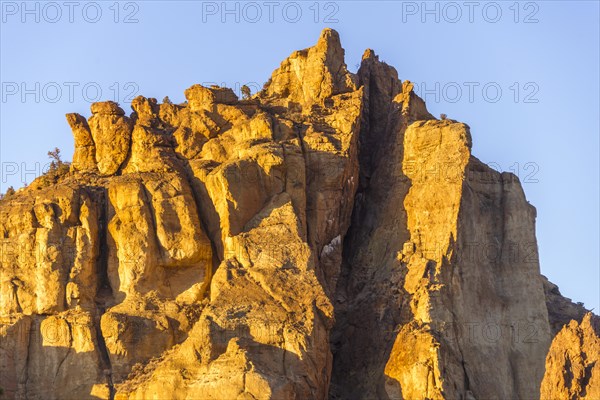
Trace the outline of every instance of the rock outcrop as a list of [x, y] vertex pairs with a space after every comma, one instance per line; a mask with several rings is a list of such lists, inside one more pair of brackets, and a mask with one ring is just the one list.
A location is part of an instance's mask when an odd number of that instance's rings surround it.
[[534, 230], [535, 210], [527, 202], [515, 175], [496, 173], [471, 155], [471, 137], [469, 127], [451, 120], [436, 121], [426, 110], [422, 101], [415, 96], [410, 83], [400, 84], [390, 67], [379, 62], [372, 52], [367, 52], [358, 75], [368, 91], [369, 103], [377, 102], [377, 112], [366, 116], [368, 129], [360, 133], [375, 149], [374, 156], [367, 160], [357, 197], [351, 229], [345, 243], [345, 272], [336, 295], [337, 324], [332, 339], [335, 346], [331, 396], [342, 398], [484, 398], [536, 398], [544, 370], [544, 359], [551, 338], [536, 250]]
[[546, 370], [541, 389], [541, 399], [600, 399], [600, 319], [588, 312], [580, 323], [573, 320], [556, 335], [549, 350], [546, 361]]
[[581, 322], [589, 310], [585, 309], [581, 303], [574, 303], [569, 299], [562, 296], [558, 287], [558, 286], [549, 281], [546, 277], [542, 275], [542, 279], [545, 295], [548, 314], [551, 330], [553, 335], [556, 335], [564, 326], [569, 324], [573, 320], [579, 322]]
[[[185, 91], [190, 108], [174, 119], [191, 121], [189, 131], [194, 133], [194, 125], [209, 130], [214, 126], [215, 133], [196, 132], [204, 142], [199, 153], [187, 160], [188, 173], [198, 200], [200, 213], [215, 246], [218, 265], [212, 278], [206, 304], [186, 340], [148, 367], [117, 387], [118, 398], [176, 397], [185, 398], [326, 398], [331, 366], [328, 332], [333, 324], [333, 308], [327, 293], [335, 283], [341, 257], [341, 238], [348, 228], [358, 173], [357, 142], [361, 110], [362, 91], [351, 86], [328, 98], [328, 105], [302, 103], [312, 111], [300, 109], [298, 113], [277, 107], [282, 102], [293, 101], [304, 88], [299, 80], [290, 82], [285, 95], [265, 87], [270, 97], [258, 104], [251, 101], [238, 104], [232, 94], [220, 88], [203, 88], [197, 85]], [[319, 68], [328, 81], [335, 80], [329, 72], [344, 55], [335, 33], [326, 30], [313, 54], [312, 49], [305, 61]]]
[[114, 102], [94, 103], [89, 120], [78, 114], [67, 114], [76, 146], [70, 173], [51, 185], [41, 178], [0, 203], [2, 250], [0, 273], [0, 386], [9, 398], [53, 399], [72, 398], [135, 399], [153, 398], [252, 399], [472, 399], [595, 398], [598, 390], [598, 334], [584, 308], [573, 304], [539, 273], [534, 214], [515, 175], [494, 171], [471, 155], [471, 128], [457, 121], [434, 119], [409, 82], [400, 80], [396, 71], [367, 49], [357, 75], [347, 70], [338, 33], [326, 28], [315, 46], [291, 54], [274, 73], [261, 92], [241, 101], [230, 88], [193, 86], [185, 91], [186, 104], [162, 103], [140, 96], [133, 100], [130, 117]]
[[124, 111], [115, 103], [111, 101], [94, 103], [91, 108], [92, 115], [88, 121], [92, 139], [95, 145], [95, 152], [98, 170], [103, 176], [112, 175], [117, 172], [129, 153], [131, 142], [131, 133], [132, 127], [131, 120], [124, 115]]

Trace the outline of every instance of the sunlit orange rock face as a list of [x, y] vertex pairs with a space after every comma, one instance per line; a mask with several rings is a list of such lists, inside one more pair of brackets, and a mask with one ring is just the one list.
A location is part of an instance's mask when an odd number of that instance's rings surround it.
[[600, 398], [600, 319], [589, 312], [580, 323], [574, 320], [564, 327], [554, 338], [546, 359], [546, 370], [541, 389], [541, 397], [549, 399], [595, 399]]
[[338, 34], [326, 28], [314, 47], [292, 53], [273, 74], [261, 92], [240, 100], [230, 88], [193, 86], [185, 91], [185, 104], [161, 103], [141, 96], [133, 100], [131, 116], [114, 102], [94, 103], [89, 118], [76, 114], [66, 115], [76, 143], [70, 172], [52, 180], [43, 177], [0, 202], [0, 228], [3, 235], [0, 280], [0, 386], [8, 398], [51, 399], [77, 398], [126, 399], [477, 399], [594, 398], [598, 390], [598, 337], [583, 309], [567, 300], [540, 274], [535, 236], [535, 210], [527, 201], [516, 176], [494, 171], [471, 155], [471, 133], [467, 124], [433, 117], [408, 81], [400, 81], [396, 71], [367, 49], [357, 74], [348, 72]]

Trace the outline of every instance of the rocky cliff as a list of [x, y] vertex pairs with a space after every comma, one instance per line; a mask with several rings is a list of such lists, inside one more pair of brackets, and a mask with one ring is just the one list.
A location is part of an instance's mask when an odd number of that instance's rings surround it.
[[432, 117], [409, 81], [400, 81], [396, 71], [367, 49], [357, 74], [348, 72], [338, 34], [326, 28], [315, 46], [295, 53], [281, 63], [261, 92], [241, 101], [230, 88], [193, 86], [186, 90], [184, 105], [137, 96], [129, 116], [114, 102], [93, 103], [89, 119], [77, 114], [66, 115], [76, 143], [70, 172], [50, 181], [45, 176], [0, 202], [0, 230], [3, 234], [0, 273], [0, 384], [7, 398], [32, 399], [174, 399], [510, 399], [598, 398], [600, 374], [596, 364], [600, 350], [593, 316], [566, 298], [540, 274], [535, 235], [535, 210], [527, 201], [516, 175], [494, 171], [471, 155], [471, 131], [465, 123]]

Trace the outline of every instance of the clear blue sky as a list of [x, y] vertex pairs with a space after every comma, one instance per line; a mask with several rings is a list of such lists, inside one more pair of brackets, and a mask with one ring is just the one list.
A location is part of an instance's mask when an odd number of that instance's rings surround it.
[[542, 272], [559, 285], [565, 295], [599, 311], [599, 22], [598, 1], [481, 2], [470, 8], [462, 2], [450, 3], [428, 2], [426, 11], [422, 2], [367, 1], [315, 2], [226, 3], [231, 13], [223, 13], [222, 2], [180, 1], [83, 2], [67, 7], [62, 2], [28, 2], [26, 11], [20, 2], [2, 2], [1, 36], [1, 132], [2, 192], [10, 185], [20, 188], [23, 176], [28, 183], [47, 161], [46, 152], [58, 145], [69, 160], [73, 151], [72, 136], [63, 114], [74, 111], [88, 116], [90, 100], [115, 99], [128, 109], [128, 94], [184, 101], [183, 90], [195, 83], [215, 82], [236, 88], [243, 84], [262, 85], [279, 63], [293, 51], [313, 45], [323, 27], [329, 26], [340, 32], [349, 68], [354, 72], [365, 48], [373, 48], [381, 59], [396, 67], [402, 80], [409, 79], [429, 93], [424, 96], [433, 115], [442, 113], [471, 125], [474, 140], [473, 155], [501, 170], [519, 172], [528, 199], [538, 209], [537, 230]]

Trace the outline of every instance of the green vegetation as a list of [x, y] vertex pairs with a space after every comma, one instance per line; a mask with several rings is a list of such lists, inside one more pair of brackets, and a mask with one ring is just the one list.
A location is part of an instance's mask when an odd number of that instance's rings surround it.
[[251, 90], [247, 85], [243, 85], [241, 88], [242, 99], [246, 100], [251, 98]]
[[62, 160], [59, 147], [53, 150], [48, 152], [48, 157], [52, 160], [49, 167], [48, 171], [40, 178], [41, 182], [41, 186], [39, 188], [52, 185], [57, 183], [63, 179], [69, 174], [70, 168], [70, 162], [66, 162]]

